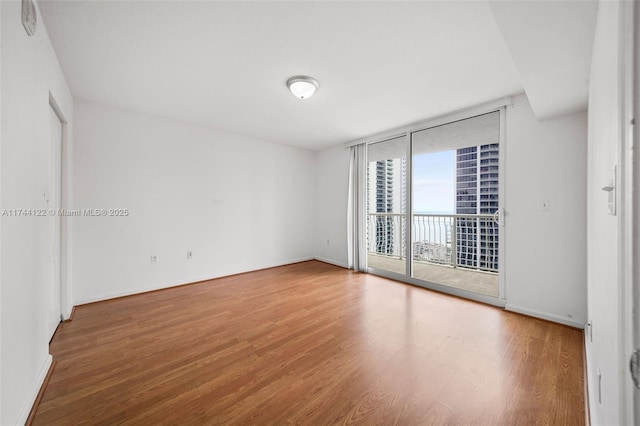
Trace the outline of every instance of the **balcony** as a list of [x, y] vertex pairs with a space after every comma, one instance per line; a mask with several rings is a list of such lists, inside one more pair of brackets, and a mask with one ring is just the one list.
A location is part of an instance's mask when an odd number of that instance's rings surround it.
[[[451, 214], [447, 215], [413, 214], [412, 254], [413, 264], [412, 277], [422, 280], [491, 296], [498, 297], [498, 227], [492, 215], [471, 215]], [[368, 259], [368, 266], [404, 275], [406, 274], [406, 214], [373, 213], [368, 215], [367, 243]]]

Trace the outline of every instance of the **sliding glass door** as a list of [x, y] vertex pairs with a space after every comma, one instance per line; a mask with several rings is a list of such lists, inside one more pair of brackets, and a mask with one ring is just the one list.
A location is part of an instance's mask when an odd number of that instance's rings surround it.
[[500, 185], [499, 173], [500, 143], [500, 112], [493, 112], [412, 133], [411, 139], [413, 171], [413, 207], [412, 211], [413, 235], [413, 277], [421, 280], [495, 297], [499, 295], [498, 277], [499, 259], [499, 228], [498, 224]]
[[368, 146], [367, 195], [367, 258], [370, 271], [438, 289], [451, 289], [453, 293], [462, 295], [477, 294], [494, 298], [500, 297], [501, 243], [505, 229], [500, 226], [502, 185], [501, 174], [501, 110], [415, 131], [407, 131], [404, 135]]
[[407, 207], [407, 160], [408, 146], [406, 137], [403, 136], [368, 145], [367, 160], [367, 258], [369, 267], [381, 270], [405, 275], [407, 271], [407, 225], [406, 221]]

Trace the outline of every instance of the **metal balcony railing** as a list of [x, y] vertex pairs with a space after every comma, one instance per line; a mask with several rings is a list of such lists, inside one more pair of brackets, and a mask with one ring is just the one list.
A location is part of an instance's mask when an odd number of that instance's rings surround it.
[[[492, 215], [448, 214], [441, 215], [433, 214], [411, 214], [413, 224], [412, 231], [412, 257], [414, 261], [445, 265], [456, 268], [461, 268], [491, 272], [498, 272], [498, 246], [499, 228]], [[391, 213], [369, 213], [368, 217], [367, 232], [367, 250], [369, 254], [374, 254], [402, 259], [406, 257], [406, 221], [408, 215]]]

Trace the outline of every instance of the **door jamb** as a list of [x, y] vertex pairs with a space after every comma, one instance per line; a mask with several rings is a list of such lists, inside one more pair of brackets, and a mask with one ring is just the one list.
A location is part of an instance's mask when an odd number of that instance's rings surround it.
[[[60, 220], [60, 309], [62, 321], [69, 319], [72, 310], [70, 276], [70, 234], [71, 224], [68, 216], [62, 215]], [[70, 177], [69, 134], [68, 121], [64, 113], [55, 98], [53, 94], [49, 91], [49, 105], [56, 114], [61, 123], [62, 127], [61, 142], [60, 147], [61, 151], [60, 184], [60, 209], [69, 209], [70, 191]]]
[[619, 254], [618, 265], [620, 300], [620, 354], [622, 358], [623, 376], [619, 383], [621, 395], [620, 418], [624, 424], [637, 424], [633, 421], [635, 414], [640, 411], [640, 407], [635, 407], [636, 390], [627, 367], [636, 342], [638, 324], [634, 324], [633, 310], [640, 288], [638, 281], [638, 261], [633, 254], [639, 249], [638, 240], [633, 236], [637, 234], [640, 223], [638, 219], [639, 210], [633, 207], [638, 201], [638, 153], [634, 146], [638, 148], [638, 133], [635, 128], [634, 119], [638, 102], [636, 98], [638, 94], [638, 80], [637, 73], [640, 69], [634, 46], [637, 42], [637, 37], [638, 9], [634, 2], [621, 2], [619, 12], [619, 74], [620, 78], [619, 93], [620, 121], [619, 125], [620, 139], [618, 156], [619, 162], [617, 181], [620, 187], [618, 191], [620, 195], [617, 208], [620, 213], [618, 217], [619, 241]]

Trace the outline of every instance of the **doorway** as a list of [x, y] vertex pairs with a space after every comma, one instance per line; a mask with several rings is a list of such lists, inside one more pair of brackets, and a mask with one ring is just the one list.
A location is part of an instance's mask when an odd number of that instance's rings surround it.
[[49, 267], [48, 276], [49, 312], [47, 324], [48, 337], [52, 338], [61, 320], [61, 211], [62, 151], [63, 123], [54, 108], [50, 103], [49, 108], [50, 137], [49, 145], [49, 179], [48, 192], [45, 197], [47, 211], [48, 227]]
[[502, 259], [504, 248], [504, 223], [502, 204], [504, 199], [503, 166], [504, 108], [433, 126], [426, 126], [383, 141], [369, 144], [367, 151], [367, 259], [369, 272], [394, 278], [462, 296], [499, 304], [504, 292], [504, 263]]

